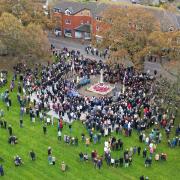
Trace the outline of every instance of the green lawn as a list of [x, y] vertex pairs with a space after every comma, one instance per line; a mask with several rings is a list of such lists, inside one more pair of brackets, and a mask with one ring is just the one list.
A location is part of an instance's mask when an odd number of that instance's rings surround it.
[[[10, 96], [12, 100], [12, 106], [9, 112], [7, 112], [4, 104], [0, 101], [0, 108], [3, 108], [5, 112], [5, 119], [12, 125], [14, 133], [19, 139], [19, 144], [15, 145], [10, 145], [7, 143], [8, 135], [8, 131], [4, 129], [0, 128], [0, 156], [4, 158], [5, 161], [3, 163], [5, 172], [5, 176], [0, 178], [0, 179], [15, 180], [34, 180], [39, 179], [43, 180], [50, 179], [57, 179], [57, 180], [65, 178], [68, 180], [78, 179], [89, 180], [106, 180], [104, 179], [121, 180], [138, 179], [142, 175], [146, 175], [152, 180], [176, 180], [180, 175], [180, 148], [171, 149], [167, 147], [167, 141], [163, 134], [163, 141], [157, 148], [157, 152], [166, 152], [168, 156], [167, 162], [157, 162], [153, 161], [152, 167], [148, 168], [144, 168], [144, 159], [136, 154], [133, 158], [133, 165], [128, 168], [120, 168], [108, 167], [104, 162], [101, 170], [94, 169], [92, 162], [80, 162], [78, 155], [80, 151], [89, 153], [95, 148], [101, 155], [103, 152], [103, 145], [104, 139], [102, 139], [102, 143], [97, 145], [91, 145], [87, 148], [80, 141], [78, 147], [70, 146], [66, 144], [62, 141], [58, 143], [57, 136], [57, 122], [54, 126], [48, 126], [47, 135], [43, 135], [42, 125], [38, 120], [34, 125], [30, 121], [29, 116], [26, 116], [24, 120], [24, 128], [19, 128], [19, 106], [17, 105], [16, 92], [12, 92]], [[125, 148], [129, 148], [132, 146], [139, 145], [137, 133], [134, 130], [132, 138], [125, 137], [122, 135], [119, 136], [123, 139]], [[81, 122], [75, 122], [73, 125], [73, 130], [72, 134], [79, 137], [79, 141], [81, 138], [81, 133], [83, 132], [87, 133]], [[47, 149], [49, 145], [53, 148], [52, 152], [57, 160], [55, 166], [49, 165], [47, 159]], [[24, 165], [20, 167], [14, 167], [13, 156], [17, 154], [20, 155], [24, 161]], [[34, 162], [31, 161], [28, 154], [31, 149], [35, 150], [38, 159]], [[64, 173], [60, 171], [60, 165], [63, 160], [70, 167], [68, 171]], [[124, 153], [121, 151], [119, 152], [113, 152], [114, 157], [118, 157]], [[63, 130], [63, 134], [69, 134], [68, 126], [65, 126]], [[2, 93], [7, 87], [0, 89]], [[144, 144], [140, 144], [143, 150], [145, 146]], [[177, 122], [179, 119], [176, 120], [176, 124]]]

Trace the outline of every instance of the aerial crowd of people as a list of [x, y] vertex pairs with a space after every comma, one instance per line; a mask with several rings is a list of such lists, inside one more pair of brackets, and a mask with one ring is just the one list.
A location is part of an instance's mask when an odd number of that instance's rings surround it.
[[[17, 64], [14, 68], [14, 74], [11, 80], [9, 88], [1, 94], [1, 98], [10, 113], [12, 104], [9, 94], [15, 91], [16, 85], [18, 90], [17, 95], [17, 101], [20, 107], [20, 115], [19, 124], [20, 128], [24, 128], [24, 119], [25, 115], [29, 116], [31, 122], [34, 123], [38, 120], [43, 123], [43, 132], [45, 136], [48, 130], [48, 126], [57, 122], [57, 136], [59, 141], [63, 139], [65, 143], [76, 146], [80, 143], [84, 143], [87, 149], [90, 143], [97, 144], [101, 143], [105, 136], [104, 147], [104, 154], [100, 154], [94, 149], [90, 156], [85, 152], [79, 152], [80, 161], [88, 161], [91, 159], [95, 168], [101, 169], [104, 160], [108, 166], [119, 167], [128, 167], [133, 165], [133, 158], [136, 154], [143, 157], [145, 167], [152, 166], [153, 156], [156, 161], [163, 160], [167, 160], [167, 156], [166, 152], [157, 153], [156, 149], [162, 141], [162, 136], [161, 129], [165, 130], [167, 137], [167, 146], [173, 148], [180, 145], [180, 126], [176, 126], [176, 133], [173, 139], [169, 139], [169, 135], [174, 127], [176, 112], [169, 113], [167, 110], [162, 108], [158, 101], [158, 96], [155, 90], [155, 78], [147, 73], [140, 72], [132, 67], [125, 67], [122, 65], [116, 65], [112, 66], [108, 65], [103, 61], [97, 61], [84, 57], [79, 51], [71, 50], [65, 48], [57, 52], [52, 44], [51, 49], [58, 61], [52, 64], [36, 66], [34, 69], [30, 69], [26, 64], [22, 63]], [[105, 96], [96, 96], [90, 97], [87, 93], [80, 94], [77, 87], [78, 81], [75, 76], [80, 78], [87, 77], [90, 79], [100, 75], [101, 68], [103, 71], [104, 81], [108, 83], [113, 83], [126, 86], [124, 92], [120, 90]], [[4, 112], [2, 108], [0, 111], [0, 127], [8, 130], [9, 134], [8, 143], [13, 144], [18, 144], [18, 137], [16, 137], [11, 124], [7, 123], [4, 117]], [[88, 136], [82, 133], [80, 142], [77, 136], [73, 137], [73, 121], [81, 120], [88, 133]], [[144, 149], [139, 145], [134, 145], [128, 148], [124, 148], [124, 143], [121, 137], [124, 136], [130, 139], [133, 134], [139, 137], [139, 142], [145, 145]], [[48, 149], [48, 164], [55, 165], [56, 158], [52, 154], [51, 146]], [[18, 155], [14, 157], [14, 162], [16, 166], [23, 164], [22, 158]], [[69, 130], [69, 134], [64, 134], [63, 129], [64, 123], [68, 123]], [[113, 157], [113, 151], [122, 151], [123, 156]], [[36, 158], [36, 154], [32, 149], [29, 154], [33, 162]], [[91, 48], [87, 47], [85, 52], [98, 55], [98, 50], [92, 52]], [[63, 161], [60, 168], [64, 171], [68, 167]], [[51, 111], [58, 117], [56, 122], [55, 117], [47, 114]], [[2, 165], [0, 167], [0, 174], [3, 175], [4, 173]], [[101, 55], [107, 57], [107, 50]]]

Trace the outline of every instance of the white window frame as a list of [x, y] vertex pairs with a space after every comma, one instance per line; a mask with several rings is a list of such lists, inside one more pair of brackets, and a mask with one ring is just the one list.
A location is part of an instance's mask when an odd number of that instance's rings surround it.
[[71, 24], [71, 20], [67, 19], [65, 20], [65, 24]]

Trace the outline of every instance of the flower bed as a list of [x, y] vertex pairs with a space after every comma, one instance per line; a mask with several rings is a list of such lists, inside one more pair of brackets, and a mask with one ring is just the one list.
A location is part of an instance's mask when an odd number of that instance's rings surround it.
[[101, 92], [105, 92], [109, 91], [110, 88], [104, 84], [99, 84], [101, 83], [94, 85], [92, 88], [96, 91]]
[[109, 85], [102, 83], [98, 83], [91, 86], [91, 87], [86, 90], [88, 90], [95, 93], [103, 95], [105, 95], [109, 93], [113, 90], [114, 87], [112, 87]]

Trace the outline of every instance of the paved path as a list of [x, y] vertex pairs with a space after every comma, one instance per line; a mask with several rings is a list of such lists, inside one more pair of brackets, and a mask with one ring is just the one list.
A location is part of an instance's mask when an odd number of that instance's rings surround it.
[[[50, 111], [46, 114], [54, 118], [59, 119], [59, 115], [53, 110], [52, 105], [52, 101], [49, 100], [50, 106]], [[66, 112], [63, 117], [62, 115], [63, 121], [64, 121], [68, 123], [72, 123], [73, 121], [74, 120], [70, 121]], [[35, 99], [38, 103], [38, 99], [36, 93], [33, 93], [31, 97], [31, 98], [32, 103]]]
[[145, 72], [149, 71], [150, 73], [150, 74], [154, 75], [154, 70], [158, 71], [157, 72], [157, 76], [158, 76], [162, 75], [160, 76], [167, 78], [170, 82], [171, 80], [171, 82], [176, 80], [176, 77], [171, 74], [166, 70], [165, 70], [161, 64], [156, 62], [157, 63], [152, 62], [148, 62], [148, 61], [144, 63], [144, 72]]
[[55, 35], [50, 34], [49, 37], [49, 42], [54, 45], [57, 49], [61, 49], [65, 47], [66, 47], [70, 50], [73, 50], [80, 51], [82, 55], [83, 55], [88, 58], [98, 60], [96, 61], [103, 60], [105, 59], [102, 56], [101, 58], [95, 55], [88, 54], [88, 55], [86, 54], [85, 49], [86, 45], [87, 46], [91, 44], [89, 42], [85, 42], [83, 45], [80, 41], [76, 40], [73, 40], [69, 38], [55, 37]]

